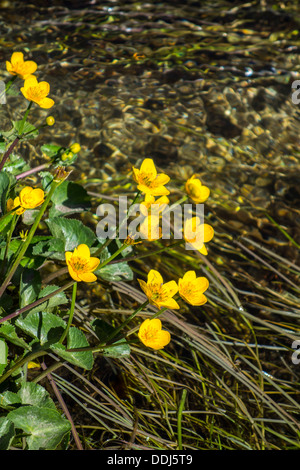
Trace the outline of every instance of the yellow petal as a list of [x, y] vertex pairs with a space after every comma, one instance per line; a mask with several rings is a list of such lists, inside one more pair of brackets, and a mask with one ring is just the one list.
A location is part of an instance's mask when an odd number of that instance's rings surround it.
[[26, 68], [26, 74], [29, 75], [34, 74], [37, 69], [37, 64], [33, 61], [27, 61], [25, 62]]
[[88, 264], [86, 268], [89, 271], [94, 271], [98, 266], [100, 262], [100, 260], [99, 259], [95, 257], [91, 257], [89, 260]]
[[213, 228], [209, 225], [208, 224], [204, 224], [204, 242], [206, 243], [210, 241], [213, 237], [214, 236], [214, 232]]
[[81, 244], [77, 246], [77, 255], [80, 259], [81, 258], [88, 260], [90, 259], [90, 251], [89, 247], [85, 244]]
[[161, 307], [165, 307], [171, 309], [179, 309], [180, 307], [175, 299], [171, 298], [170, 298], [165, 301], [163, 301], [159, 302], [159, 303]]
[[155, 165], [152, 159], [148, 158], [146, 158], [142, 163], [140, 170], [141, 173], [151, 174], [154, 180], [156, 178], [157, 172]]
[[158, 174], [155, 180], [155, 184], [158, 186], [164, 185], [168, 183], [170, 181], [170, 177], [167, 175], [163, 173], [159, 173], [161, 174]]
[[153, 283], [158, 284], [163, 284], [163, 279], [161, 275], [158, 271], [154, 270], [150, 270], [148, 274], [147, 280], [147, 284]]
[[68, 251], [69, 252], [65, 252], [65, 258], [67, 263], [70, 261], [73, 255], [73, 253]]
[[183, 283], [185, 283], [192, 282], [196, 280], [196, 275], [195, 271], [190, 270], [192, 271], [187, 271], [184, 275], [182, 279]]
[[48, 95], [50, 91], [50, 87], [49, 83], [45, 81], [42, 81], [38, 83], [39, 92], [45, 96], [47, 96]]
[[170, 333], [169, 332], [165, 330], [161, 330], [158, 336], [158, 338], [157, 342], [153, 345], [153, 349], [157, 350], [159, 349], [163, 349], [166, 345], [170, 343], [171, 337]]
[[80, 279], [81, 280], [85, 282], [93, 282], [97, 280], [97, 278], [94, 274], [89, 272], [90, 273], [79, 273], [78, 276]]
[[141, 288], [146, 295], [147, 297], [148, 295], [148, 290], [147, 283], [143, 280], [137, 279], [139, 283]]
[[24, 54], [21, 52], [14, 52], [11, 57], [11, 62], [14, 67], [18, 65], [23, 63], [24, 61]]
[[196, 279], [194, 284], [197, 291], [202, 293], [207, 290], [209, 286], [209, 282], [207, 278], [203, 277], [200, 277]]
[[[38, 84], [38, 82], [36, 77], [32, 75], [32, 76], [29, 77], [25, 79], [24, 84], [24, 88], [26, 92], [29, 89], [27, 88], [36, 87]], [[22, 91], [22, 88], [21, 89]]]
[[39, 106], [44, 109], [48, 109], [52, 107], [55, 103], [53, 99], [46, 97], [38, 101]]
[[167, 292], [169, 297], [173, 297], [178, 291], [178, 284], [173, 280], [168, 282], [163, 285], [164, 292]]
[[68, 270], [70, 275], [75, 281], [80, 282], [81, 280], [81, 279], [78, 275], [74, 270], [71, 265], [72, 264], [68, 264]]

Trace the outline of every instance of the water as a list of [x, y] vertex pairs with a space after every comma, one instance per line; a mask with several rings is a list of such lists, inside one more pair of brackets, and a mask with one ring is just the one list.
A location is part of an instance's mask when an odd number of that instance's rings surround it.
[[[292, 103], [292, 84], [299, 76], [299, 16], [296, 2], [285, 3], [284, 10], [281, 2], [218, 2], [145, 2], [115, 0], [96, 2], [51, 2], [38, 1], [31, 4], [2, 1], [0, 14], [2, 67], [0, 78], [6, 78], [5, 63], [13, 51], [21, 51], [38, 63], [38, 78], [49, 81], [51, 88], [50, 96], [57, 102], [51, 110], [57, 125], [45, 130], [38, 139], [22, 145], [23, 156], [43, 163], [39, 146], [46, 141], [66, 145], [78, 140], [83, 149], [75, 167], [75, 177], [83, 173], [103, 181], [97, 189], [100, 193], [116, 181], [127, 177], [131, 167], [146, 157], [152, 157], [157, 165], [169, 174], [175, 186], [181, 185], [192, 173], [197, 172], [213, 192], [211, 204], [222, 201], [225, 210], [233, 213], [231, 229], [238, 229], [246, 223], [252, 224], [250, 211], [255, 207], [270, 210], [278, 223], [291, 226], [299, 243], [299, 217], [297, 212], [300, 196], [298, 181], [299, 159], [299, 105]], [[2, 125], [9, 126], [9, 119], [27, 107], [20, 96], [14, 96], [1, 110]], [[31, 119], [44, 119], [49, 112], [35, 108]]]

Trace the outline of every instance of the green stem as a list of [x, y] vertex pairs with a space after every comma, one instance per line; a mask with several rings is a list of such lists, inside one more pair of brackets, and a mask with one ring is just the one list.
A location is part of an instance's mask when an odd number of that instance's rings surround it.
[[75, 304], [77, 291], [77, 283], [76, 281], [73, 285], [72, 297], [70, 311], [67, 326], [59, 341], [61, 344], [64, 341], [67, 335], [73, 319], [74, 313]]
[[177, 429], [178, 445], [178, 449], [181, 450], [182, 450], [182, 429], [181, 425], [182, 419], [182, 414], [186, 398], [187, 393], [187, 389], [183, 389], [182, 395], [179, 406], [178, 410], [177, 423]]
[[109, 263], [123, 251], [128, 245], [124, 243], [120, 248], [107, 259], [102, 262], [97, 269], [97, 272], [100, 268], [101, 269]]
[[67, 289], [73, 285], [75, 281], [72, 281], [59, 288], [53, 292], [43, 297], [38, 299], [30, 304], [23, 307], [10, 314], [5, 317], [0, 318], [0, 324], [10, 320], [14, 318], [43, 303], [50, 299], [52, 297]]
[[12, 266], [9, 272], [0, 289], [0, 299], [6, 289], [6, 288], [14, 274], [19, 264], [31, 241], [33, 237], [41, 219], [47, 207], [54, 192], [56, 188], [61, 182], [57, 180], [53, 180], [51, 187], [41, 208], [35, 220], [24, 244]]

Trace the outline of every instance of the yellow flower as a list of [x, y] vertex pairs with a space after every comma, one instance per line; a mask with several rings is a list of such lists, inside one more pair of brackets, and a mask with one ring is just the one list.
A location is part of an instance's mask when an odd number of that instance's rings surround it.
[[21, 207], [15, 211], [18, 215], [22, 214], [25, 210], [34, 209], [40, 205], [44, 202], [44, 191], [39, 188], [35, 189], [26, 185], [21, 191], [18, 197], [17, 196], [14, 200], [10, 198], [7, 202], [7, 210], [10, 211], [19, 206]]
[[7, 61], [6, 62], [6, 67], [8, 72], [13, 75], [17, 75], [24, 80], [31, 76], [36, 70], [37, 68], [37, 64], [33, 61], [24, 61], [23, 54], [22, 52], [14, 52], [11, 57], [11, 62]]
[[204, 277], [196, 277], [195, 271], [189, 271], [184, 274], [183, 278], [180, 278], [178, 282], [179, 290], [179, 294], [185, 301], [194, 306], [199, 306], [205, 304], [207, 300], [206, 296], [203, 294], [207, 289], [209, 285], [208, 279]]
[[19, 207], [16, 211], [17, 216], [18, 215], [21, 215], [25, 210], [24, 208], [20, 207], [20, 199], [19, 197], [13, 198], [15, 199], [9, 198], [7, 201], [7, 211], [9, 212], [13, 210], [18, 207]]
[[87, 282], [93, 282], [97, 280], [97, 277], [92, 272], [98, 267], [100, 260], [97, 258], [90, 256], [90, 251], [89, 247], [85, 244], [81, 244], [76, 248], [75, 248], [73, 253], [71, 252], [66, 252], [65, 257], [69, 272], [70, 276], [76, 281], [78, 282], [82, 281]]
[[194, 217], [187, 220], [184, 225], [184, 238], [189, 245], [195, 250], [199, 251], [202, 255], [207, 255], [207, 250], [204, 244], [208, 242], [213, 238], [214, 234], [214, 230], [210, 225], [206, 224], [201, 224], [199, 217]]
[[20, 89], [26, 99], [34, 102], [38, 104], [42, 108], [46, 109], [50, 108], [54, 105], [54, 101], [46, 96], [50, 93], [50, 86], [48, 82], [44, 81], [38, 82], [35, 76], [31, 76], [24, 80], [24, 86]]
[[140, 169], [133, 168], [133, 177], [134, 181], [139, 185], [137, 187], [141, 192], [155, 196], [169, 195], [169, 190], [166, 189], [164, 185], [168, 183], [170, 179], [167, 175], [163, 173], [157, 174], [156, 168], [152, 159], [146, 158], [142, 163]]
[[145, 281], [138, 279], [141, 288], [146, 295], [150, 303], [154, 305], [159, 308], [164, 307], [174, 309], [178, 309], [180, 308], [177, 302], [172, 298], [178, 291], [178, 284], [174, 281], [170, 281], [164, 284], [163, 283], [163, 279], [159, 272], [155, 270], [150, 270], [147, 277], [147, 284]]
[[185, 185], [185, 189], [190, 198], [196, 203], [203, 203], [209, 196], [210, 195], [210, 191], [208, 187], [204, 186], [198, 178], [197, 179], [195, 174], [192, 177], [188, 179]]
[[141, 325], [139, 329], [138, 336], [142, 343], [146, 346], [156, 350], [162, 349], [170, 342], [171, 338], [170, 334], [167, 330], [162, 330], [162, 325], [160, 319], [146, 319]]

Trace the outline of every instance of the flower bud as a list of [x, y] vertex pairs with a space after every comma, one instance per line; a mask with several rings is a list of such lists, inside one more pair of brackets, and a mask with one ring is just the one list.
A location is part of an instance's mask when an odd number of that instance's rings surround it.
[[73, 152], [75, 154], [79, 153], [79, 152], [81, 149], [81, 147], [79, 143], [75, 143], [71, 145], [70, 148], [71, 152]]
[[48, 116], [46, 119], [46, 121], [47, 125], [51, 126], [54, 125], [55, 121], [54, 117], [52, 116]]

